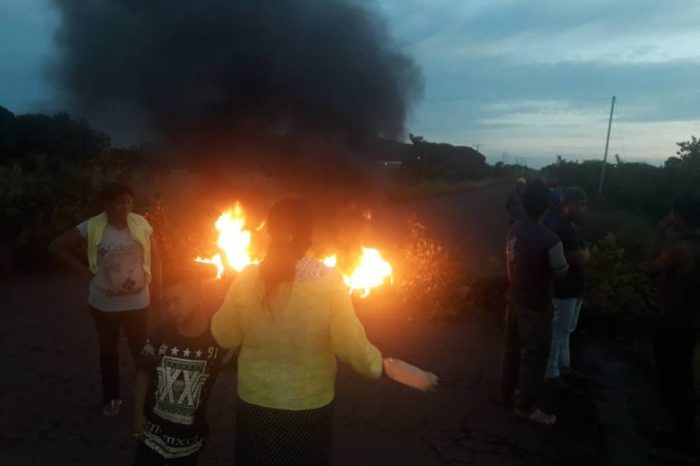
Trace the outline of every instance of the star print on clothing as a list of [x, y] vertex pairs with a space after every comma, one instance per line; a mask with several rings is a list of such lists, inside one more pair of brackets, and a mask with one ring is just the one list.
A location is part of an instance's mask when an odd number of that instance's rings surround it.
[[177, 347], [173, 347], [172, 349], [171, 347], [171, 351], [170, 349], [172, 355], [178, 355], [179, 351], [180, 351]]
[[188, 348], [183, 351], [183, 356], [185, 357], [189, 357], [189, 356], [191, 352], [189, 349], [190, 348]]
[[155, 349], [150, 339], [147, 339], [144, 347], [142, 350], [141, 355], [147, 357], [152, 356], [150, 357], [155, 356]]
[[202, 356], [203, 352], [199, 349], [198, 348], [195, 352], [195, 356], [198, 358], [200, 358]]
[[165, 355], [167, 351], [168, 346], [165, 344], [161, 344], [161, 345], [158, 352], [159, 356], [161, 355]]

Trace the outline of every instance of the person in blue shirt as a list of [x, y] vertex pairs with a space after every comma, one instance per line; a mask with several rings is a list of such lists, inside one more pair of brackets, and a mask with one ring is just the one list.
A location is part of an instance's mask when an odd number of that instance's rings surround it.
[[570, 350], [570, 336], [576, 328], [583, 300], [584, 288], [584, 268], [589, 259], [590, 255], [579, 224], [587, 208], [587, 195], [581, 188], [571, 187], [566, 190], [560, 211], [560, 216], [551, 228], [562, 241], [565, 256], [570, 266], [565, 277], [554, 282], [554, 313], [552, 341], [546, 375], [547, 383], [557, 388], [567, 388], [560, 376], [581, 376], [571, 367]]
[[557, 178], [553, 177], [548, 179], [547, 184], [548, 190], [549, 188], [548, 195], [549, 203], [547, 212], [543, 220], [543, 224], [552, 229], [558, 222], [560, 215], [560, 210], [563, 199], [559, 181]]

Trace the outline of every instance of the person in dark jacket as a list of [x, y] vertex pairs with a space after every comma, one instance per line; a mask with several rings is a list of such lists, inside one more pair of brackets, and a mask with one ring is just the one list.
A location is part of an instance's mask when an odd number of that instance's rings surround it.
[[506, 205], [508, 217], [508, 226], [510, 227], [516, 222], [525, 218], [526, 216], [523, 207], [523, 194], [527, 185], [527, 181], [524, 177], [516, 178], [516, 184], [514, 190], [509, 194]]
[[651, 455], [667, 461], [699, 461], [700, 456], [696, 442], [696, 397], [692, 365], [695, 345], [700, 325], [700, 196], [687, 195], [677, 199], [672, 213], [661, 222], [654, 247], [647, 266], [648, 274], [661, 277], [660, 316], [655, 326], [654, 351], [660, 386], [672, 418], [674, 430], [674, 445], [652, 449]]
[[552, 324], [552, 285], [554, 278], [565, 276], [568, 268], [561, 241], [556, 234], [541, 223], [548, 206], [548, 190], [540, 180], [528, 185], [523, 197], [523, 204], [527, 217], [515, 223], [509, 230], [506, 246], [506, 256], [509, 284], [505, 347], [503, 357], [503, 396], [505, 404], [513, 406], [514, 415], [547, 425], [556, 423], [556, 417], [540, 409], [540, 397], [551, 340]]

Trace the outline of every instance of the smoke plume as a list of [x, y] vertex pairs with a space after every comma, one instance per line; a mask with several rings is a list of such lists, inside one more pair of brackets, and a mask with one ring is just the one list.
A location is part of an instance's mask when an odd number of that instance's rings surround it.
[[63, 18], [56, 36], [59, 55], [52, 72], [70, 109], [88, 118], [110, 123], [117, 130], [149, 129], [173, 141], [229, 137], [243, 133], [284, 134], [294, 133], [393, 136], [402, 134], [406, 117], [422, 89], [421, 73], [413, 60], [398, 48], [374, 2], [342, 0], [54, 0]]

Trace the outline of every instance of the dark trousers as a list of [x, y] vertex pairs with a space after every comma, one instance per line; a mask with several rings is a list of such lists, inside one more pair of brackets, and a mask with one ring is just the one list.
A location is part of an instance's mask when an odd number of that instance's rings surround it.
[[696, 336], [696, 330], [687, 322], [677, 321], [665, 318], [656, 325], [654, 339], [654, 353], [661, 390], [664, 397], [673, 422], [676, 447], [685, 452], [696, 452], [695, 441], [696, 417], [696, 396], [693, 375], [693, 360]]
[[[513, 400], [517, 408], [527, 411], [533, 409], [540, 400], [551, 340], [553, 312], [551, 306], [536, 310], [523, 308], [511, 302], [508, 307], [506, 318], [506, 334], [502, 365], [502, 391], [503, 401], [509, 405]], [[517, 387], [518, 392], [514, 401], [514, 394]]]
[[199, 454], [199, 452], [185, 457], [180, 458], [166, 459], [140, 441], [139, 441], [137, 445], [133, 466], [163, 466], [167, 465], [174, 466], [196, 466]]
[[129, 347], [134, 359], [138, 356], [144, 345], [147, 336], [148, 308], [136, 310], [114, 312], [110, 311], [101, 311], [91, 307], [91, 312], [97, 331], [100, 350], [100, 365], [102, 380], [102, 390], [103, 402], [106, 403], [113, 399], [119, 398], [120, 391], [119, 368], [119, 344], [120, 330], [123, 329], [128, 341]]

